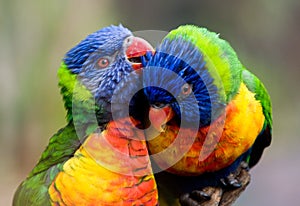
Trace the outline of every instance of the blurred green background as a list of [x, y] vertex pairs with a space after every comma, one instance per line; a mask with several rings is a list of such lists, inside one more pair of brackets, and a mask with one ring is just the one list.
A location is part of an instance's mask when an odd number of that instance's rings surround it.
[[49, 137], [65, 124], [65, 113], [57, 84], [56, 72], [64, 53], [87, 35], [107, 25], [121, 23], [133, 31], [146, 30], [160, 30], [167, 31], [181, 24], [190, 23], [206, 27], [221, 34], [221, 37], [229, 41], [238, 54], [242, 62], [262, 80], [269, 91], [273, 101], [274, 123], [274, 136], [272, 145], [265, 153], [259, 165], [252, 170], [252, 182], [239, 199], [235, 205], [251, 206], [256, 205], [299, 205], [298, 194], [300, 167], [299, 149], [300, 107], [299, 83], [300, 79], [300, 0], [262, 0], [242, 1], [238, 0], [216, 1], [186, 0], [182, 1], [170, 0], [154, 0], [150, 1], [138, 0], [53, 0], [49, 1], [29, 0], [0, 0], [0, 158], [1, 162], [0, 177], [0, 206], [11, 205], [12, 196], [16, 187], [32, 168], [35, 164], [48, 141]]

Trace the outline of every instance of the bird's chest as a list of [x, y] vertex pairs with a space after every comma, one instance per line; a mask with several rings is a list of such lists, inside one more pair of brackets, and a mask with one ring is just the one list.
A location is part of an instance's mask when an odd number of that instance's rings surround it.
[[145, 141], [143, 134], [138, 131], [124, 125], [128, 121], [116, 123], [110, 123], [104, 132], [91, 134], [76, 152], [73, 157], [64, 164], [63, 169], [57, 176], [51, 185], [48, 191], [50, 195], [53, 205], [113, 205], [117, 204], [128, 205], [136, 204], [153, 205], [157, 204], [157, 195], [156, 186], [152, 172]]
[[202, 128], [198, 131], [186, 128], [181, 128], [176, 125], [171, 125], [167, 126], [166, 130], [155, 138], [149, 141], [149, 150], [154, 160], [161, 169], [170, 171], [170, 172], [183, 175], [198, 175], [207, 172], [214, 172], [226, 167], [233, 163], [236, 159], [250, 148], [263, 127], [264, 119], [262, 108], [259, 102], [255, 100], [254, 96], [243, 84], [238, 95], [228, 104], [224, 113], [209, 126]]

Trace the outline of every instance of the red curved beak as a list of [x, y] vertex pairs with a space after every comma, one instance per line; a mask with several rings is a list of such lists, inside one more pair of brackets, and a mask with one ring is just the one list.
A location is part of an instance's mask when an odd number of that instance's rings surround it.
[[127, 59], [131, 62], [133, 69], [137, 70], [138, 69], [142, 68], [142, 64], [141, 59], [142, 56], [146, 55], [146, 53], [150, 51], [151, 52], [153, 53], [154, 51], [153, 47], [145, 40], [141, 38], [137, 37], [132, 37], [132, 39], [131, 43], [127, 48], [126, 53]]
[[156, 130], [161, 132], [164, 130], [163, 128], [165, 124], [171, 120], [174, 116], [175, 115], [174, 112], [170, 106], [169, 105], [162, 108], [156, 108], [150, 107], [149, 114], [149, 119], [151, 123], [151, 124]]

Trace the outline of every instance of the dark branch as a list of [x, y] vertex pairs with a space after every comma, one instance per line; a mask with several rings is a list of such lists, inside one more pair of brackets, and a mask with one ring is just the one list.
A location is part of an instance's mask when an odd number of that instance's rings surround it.
[[211, 199], [202, 203], [201, 202], [201, 206], [228, 206], [232, 205], [246, 188], [250, 182], [250, 175], [246, 169], [240, 168], [239, 169], [239, 173], [237, 177], [242, 186], [240, 188], [232, 190], [227, 190], [220, 187], [208, 187], [203, 189], [203, 191], [210, 195], [211, 195]]

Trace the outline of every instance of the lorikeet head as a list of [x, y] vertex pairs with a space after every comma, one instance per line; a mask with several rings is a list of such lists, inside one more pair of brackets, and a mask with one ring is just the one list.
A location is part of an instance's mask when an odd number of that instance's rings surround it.
[[181, 122], [182, 126], [191, 126], [196, 124], [201, 127], [208, 125], [222, 113], [226, 104], [237, 90], [237, 86], [240, 81], [239, 62], [230, 46], [223, 40], [219, 39], [217, 33], [209, 32], [205, 29], [187, 25], [172, 31], [165, 38], [157, 49], [155, 54], [147, 64], [144, 73], [144, 91], [150, 104], [150, 120], [154, 125], [164, 124], [171, 119]]
[[[61, 92], [65, 101], [65, 106], [68, 111], [68, 120], [72, 119], [72, 109], [76, 104], [76, 107], [88, 108], [96, 106], [96, 113], [102, 114], [100, 121], [106, 122], [109, 117], [111, 100], [115, 89], [116, 89], [123, 78], [136, 69], [141, 68], [141, 56], [145, 55], [147, 51], [154, 51], [148, 42], [138, 37], [134, 37], [129, 30], [121, 26], [111, 26], [104, 28], [89, 35], [77, 45], [68, 52], [66, 54], [58, 74], [60, 80], [59, 84], [61, 88]], [[82, 115], [83, 118], [87, 115]], [[121, 94], [125, 96], [126, 94]]]

